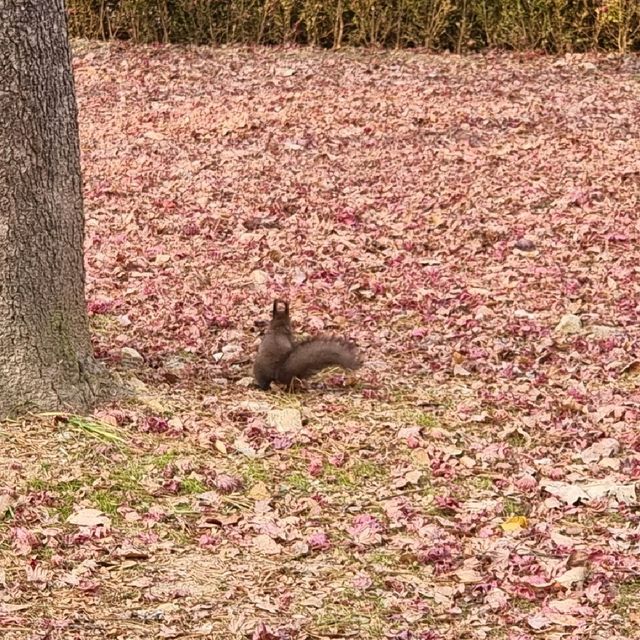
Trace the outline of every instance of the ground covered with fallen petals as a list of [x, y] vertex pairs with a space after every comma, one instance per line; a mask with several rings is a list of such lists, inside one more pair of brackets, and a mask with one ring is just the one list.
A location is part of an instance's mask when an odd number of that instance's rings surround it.
[[[434, 56], [417, 52], [197, 49], [75, 43], [74, 60], [80, 116], [87, 224], [88, 299], [96, 353], [130, 390], [127, 396], [89, 416], [35, 415], [0, 426], [0, 626], [6, 640], [194, 638], [391, 638], [399, 640], [606, 640], [640, 635], [640, 515], [636, 485], [640, 477], [640, 295], [640, 61], [634, 57]], [[289, 297], [300, 333], [336, 332], [358, 341], [367, 365], [353, 376], [329, 371], [293, 396], [249, 387], [251, 359], [274, 295]]]

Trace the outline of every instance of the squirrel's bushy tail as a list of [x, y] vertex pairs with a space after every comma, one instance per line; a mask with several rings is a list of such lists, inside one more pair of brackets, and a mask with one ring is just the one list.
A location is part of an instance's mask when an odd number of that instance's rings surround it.
[[339, 366], [345, 369], [358, 369], [362, 363], [356, 345], [341, 338], [323, 337], [309, 339], [298, 344], [281, 367], [278, 377], [280, 383], [289, 384], [293, 378], [306, 378], [328, 367]]

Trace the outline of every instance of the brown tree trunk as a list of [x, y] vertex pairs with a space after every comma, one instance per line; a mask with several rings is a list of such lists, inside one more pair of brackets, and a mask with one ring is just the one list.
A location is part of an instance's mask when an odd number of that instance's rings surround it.
[[63, 0], [0, 0], [0, 417], [26, 410], [89, 409], [95, 400], [94, 379], [95, 364], [92, 355], [85, 302], [83, 249], [84, 227], [77, 114]]

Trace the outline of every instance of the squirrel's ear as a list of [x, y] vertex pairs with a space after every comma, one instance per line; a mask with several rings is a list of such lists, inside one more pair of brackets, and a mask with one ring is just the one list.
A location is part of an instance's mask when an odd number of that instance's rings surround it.
[[279, 301], [276, 298], [273, 303], [272, 314], [274, 316], [276, 315]]
[[285, 313], [288, 317], [289, 313], [289, 303], [290, 302], [286, 301], [284, 303], [285, 311]]

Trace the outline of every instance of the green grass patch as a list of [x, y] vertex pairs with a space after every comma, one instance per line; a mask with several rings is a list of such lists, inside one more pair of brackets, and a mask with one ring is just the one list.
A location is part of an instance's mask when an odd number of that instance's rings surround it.
[[489, 491], [494, 488], [494, 484], [493, 479], [488, 476], [477, 475], [470, 479], [472, 485], [475, 489], [485, 491]]
[[181, 481], [180, 486], [180, 494], [185, 495], [198, 494], [206, 492], [208, 489], [201, 481], [195, 478], [189, 477]]
[[614, 605], [617, 612], [621, 614], [626, 614], [636, 609], [640, 600], [640, 577], [638, 577], [622, 583], [619, 585], [618, 594]]
[[114, 484], [114, 488], [126, 491], [137, 492], [141, 492], [141, 482], [146, 473], [143, 464], [131, 460], [126, 466], [115, 469], [109, 478]]
[[348, 469], [355, 481], [356, 480], [378, 478], [383, 478], [387, 476], [388, 472], [385, 468], [378, 464], [368, 461], [355, 461]]
[[424, 428], [428, 429], [432, 429], [436, 428], [440, 426], [439, 422], [435, 416], [431, 414], [422, 412], [417, 415], [415, 419], [416, 424]]
[[312, 482], [310, 478], [306, 475], [302, 473], [298, 472], [293, 472], [284, 480], [284, 484], [294, 489], [303, 493], [309, 493], [312, 488]]
[[531, 511], [528, 505], [515, 498], [508, 497], [504, 499], [503, 506], [503, 514], [508, 517], [515, 516], [519, 516], [526, 515]]
[[376, 549], [367, 554], [367, 566], [375, 566], [377, 565], [387, 567], [395, 567], [399, 565], [398, 556], [395, 552], [386, 551], [381, 549]]
[[32, 477], [27, 480], [26, 485], [28, 490], [33, 491], [43, 491], [47, 490], [50, 486], [43, 478], [37, 477]]
[[272, 474], [264, 460], [248, 460], [243, 465], [240, 471], [247, 486], [251, 486], [259, 481], [270, 484], [272, 479]]
[[122, 503], [121, 499], [123, 495], [119, 492], [113, 492], [105, 490], [102, 490], [92, 493], [92, 500], [98, 509], [107, 514], [113, 516], [117, 515], [117, 509]]
[[149, 464], [153, 466], [163, 470], [167, 467], [178, 458], [178, 453], [174, 451], [171, 451], [152, 457], [148, 459]]

